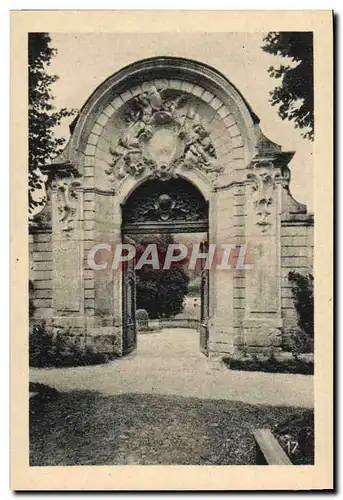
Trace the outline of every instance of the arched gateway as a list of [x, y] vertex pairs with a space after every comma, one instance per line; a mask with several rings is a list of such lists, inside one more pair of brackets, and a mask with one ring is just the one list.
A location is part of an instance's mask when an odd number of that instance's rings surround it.
[[81, 335], [101, 350], [125, 354], [129, 342], [125, 320], [129, 279], [125, 279], [126, 268], [96, 270], [89, 266], [88, 253], [96, 244], [121, 242], [123, 232], [141, 231], [145, 224], [151, 231], [200, 229], [208, 231], [209, 243], [247, 245], [252, 269], [211, 270], [208, 292], [208, 308], [203, 322], [206, 328], [206, 353], [232, 353], [237, 349], [266, 350], [280, 346], [283, 329], [297, 322], [286, 274], [292, 269], [305, 270], [311, 265], [312, 220], [305, 207], [294, 200], [289, 192], [290, 172], [287, 165], [293, 156], [262, 135], [258, 119], [242, 96], [226, 78], [214, 69], [197, 62], [178, 58], [158, 57], [134, 63], [110, 77], [92, 94], [71, 126], [71, 138], [63, 153], [47, 167], [48, 202], [30, 233], [31, 274], [34, 290], [35, 319], [45, 318], [47, 322]]
[[[185, 178], [164, 173], [162, 179], [158, 178], [148, 179], [136, 188], [122, 206], [122, 242], [128, 242], [135, 250], [144, 235], [176, 234], [185, 233], [190, 237], [190, 233], [200, 233], [204, 236], [202, 242], [197, 244], [199, 256], [208, 253], [207, 247], [209, 227], [208, 222], [208, 202], [197, 188]], [[122, 319], [123, 329], [123, 352], [128, 352], [136, 347], [136, 326], [133, 320], [135, 316], [135, 264], [139, 267], [139, 262], [132, 260], [123, 263], [123, 279], [122, 283], [123, 299]], [[209, 271], [206, 267], [206, 258], [199, 259], [201, 305], [200, 324], [200, 347], [203, 354], [208, 354], [209, 286]], [[156, 256], [154, 264], [155, 268], [162, 269], [166, 263], [166, 256], [159, 255], [158, 245], [154, 244]], [[188, 256], [190, 261], [193, 248], [189, 240], [188, 248], [183, 244], [184, 250], [189, 249]], [[172, 258], [180, 249], [174, 248], [171, 254]], [[174, 266], [178, 264], [174, 261]], [[152, 252], [149, 256], [153, 256]]]

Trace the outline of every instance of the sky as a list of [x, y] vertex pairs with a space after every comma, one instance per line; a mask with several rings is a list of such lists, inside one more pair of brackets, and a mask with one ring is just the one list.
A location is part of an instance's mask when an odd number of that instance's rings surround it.
[[[51, 86], [55, 99], [55, 106], [80, 109], [93, 91], [108, 77], [123, 67], [141, 59], [157, 56], [178, 56], [196, 60], [207, 64], [222, 72], [241, 93], [259, 117], [262, 131], [271, 140], [281, 145], [284, 151], [295, 151], [295, 155], [290, 164], [292, 175], [291, 192], [297, 201], [307, 204], [309, 210], [313, 212], [313, 181], [314, 177], [312, 155], [313, 151], [312, 143], [302, 137], [292, 122], [281, 120], [277, 113], [277, 109], [269, 103], [269, 93], [275, 86], [278, 81], [270, 77], [266, 70], [272, 65], [277, 65], [281, 62], [285, 64], [285, 60], [266, 53], [261, 49], [264, 34], [257, 33], [123, 33], [51, 33], [52, 45], [59, 52], [53, 59], [49, 68], [49, 73], [59, 75], [59, 80]], [[59, 135], [69, 138], [69, 118], [55, 131]]]

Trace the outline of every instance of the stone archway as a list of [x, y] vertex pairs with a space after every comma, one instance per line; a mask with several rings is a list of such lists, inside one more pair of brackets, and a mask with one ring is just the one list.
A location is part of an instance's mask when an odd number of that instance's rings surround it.
[[[136, 62], [114, 74], [95, 90], [72, 125], [70, 141], [61, 155], [46, 168], [48, 176], [48, 203], [39, 217], [44, 223], [32, 232], [32, 253], [48, 251], [52, 265], [43, 273], [49, 295], [37, 309], [36, 316], [83, 333], [102, 350], [115, 350], [120, 356], [123, 352], [123, 331], [121, 319], [121, 274], [109, 268], [99, 271], [89, 268], [87, 256], [96, 243], [121, 241], [121, 207], [135, 189], [149, 179], [167, 179], [172, 176], [184, 178], [194, 185], [209, 203], [209, 239], [213, 242], [249, 245], [254, 268], [248, 271], [234, 270], [230, 273], [216, 272], [211, 276], [209, 318], [209, 354], [231, 353], [241, 347], [264, 350], [280, 344], [280, 336], [285, 318], [296, 319], [296, 313], [286, 292], [285, 277], [289, 269], [281, 257], [283, 246], [291, 249], [293, 262], [300, 270], [304, 257], [292, 250], [301, 236], [305, 250], [311, 238], [312, 223], [305, 206], [296, 202], [289, 193], [290, 172], [287, 166], [294, 153], [282, 151], [280, 146], [267, 139], [260, 129], [259, 120], [241, 94], [221, 73], [201, 63], [180, 58], [159, 57]], [[38, 282], [42, 272], [34, 269], [32, 279]]]
[[[208, 218], [209, 204], [200, 191], [193, 184], [181, 177], [170, 175], [166, 176], [164, 171], [162, 179], [158, 178], [149, 179], [139, 185], [122, 206], [122, 241], [131, 244], [135, 247], [142, 237], [165, 234], [172, 235], [179, 234], [202, 233], [206, 234], [199, 249], [199, 254], [204, 253], [203, 247], [208, 243], [209, 225]], [[127, 353], [135, 348], [137, 339], [135, 321], [131, 321], [135, 316], [135, 275], [134, 262], [132, 258], [129, 262], [125, 262], [122, 271], [122, 295], [123, 352]], [[208, 347], [209, 333], [208, 329], [209, 311], [209, 270], [204, 268], [205, 259], [198, 259], [200, 265], [199, 274], [201, 284], [200, 293], [200, 312], [199, 324], [200, 338], [200, 350], [208, 356]], [[159, 267], [158, 272], [163, 268], [165, 255], [161, 255], [155, 245]], [[191, 242], [189, 242], [187, 256], [189, 260], [192, 249]]]

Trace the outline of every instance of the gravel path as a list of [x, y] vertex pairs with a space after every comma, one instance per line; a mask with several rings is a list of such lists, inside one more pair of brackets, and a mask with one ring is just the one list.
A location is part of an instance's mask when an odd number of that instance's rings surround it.
[[140, 394], [175, 395], [186, 397], [239, 401], [251, 404], [286, 406], [313, 407], [313, 377], [305, 375], [231, 371], [223, 367], [219, 369], [212, 360], [207, 358], [199, 352], [199, 339], [196, 331], [184, 329], [165, 330], [157, 333], [138, 335], [138, 350], [128, 356], [105, 365], [60, 369], [30, 369], [30, 381], [44, 383], [60, 391], [87, 390], [97, 391], [105, 395], [115, 395], [131, 393]]

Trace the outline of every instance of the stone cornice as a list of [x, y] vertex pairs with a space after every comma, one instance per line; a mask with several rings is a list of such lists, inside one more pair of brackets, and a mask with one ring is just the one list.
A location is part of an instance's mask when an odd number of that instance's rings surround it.
[[282, 227], [289, 226], [307, 226], [311, 227], [314, 226], [314, 215], [312, 214], [285, 214], [281, 219], [281, 223]]
[[81, 175], [78, 170], [73, 163], [66, 159], [60, 158], [60, 160], [55, 159], [54, 162], [41, 168], [42, 173], [48, 176], [47, 182], [49, 183], [56, 180], [73, 176], [80, 179]]

